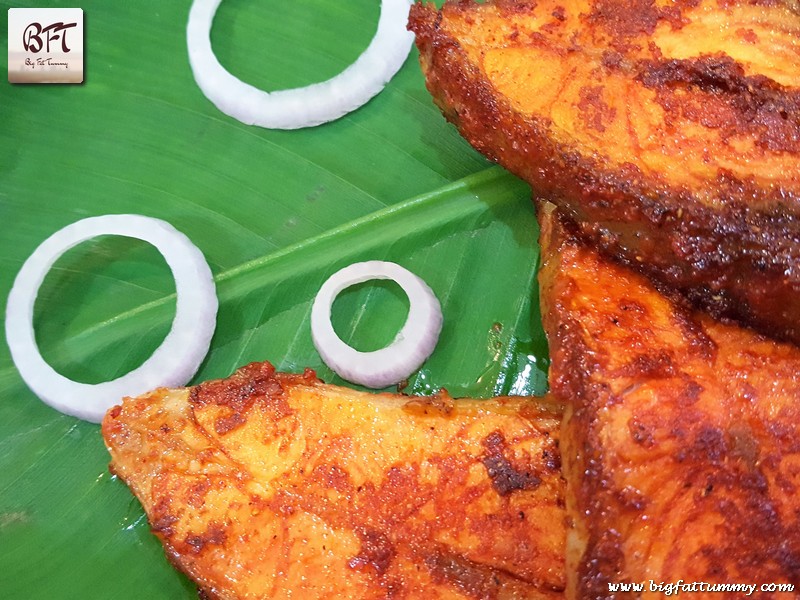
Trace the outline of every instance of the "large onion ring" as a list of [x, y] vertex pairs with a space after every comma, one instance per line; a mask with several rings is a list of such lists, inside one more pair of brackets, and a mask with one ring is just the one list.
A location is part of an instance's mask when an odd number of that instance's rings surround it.
[[414, 37], [406, 28], [411, 0], [382, 0], [380, 17], [376, 34], [367, 48], [354, 63], [338, 75], [326, 81], [299, 88], [265, 92], [236, 78], [220, 64], [212, 49], [210, 35], [213, 19], [221, 0], [195, 0], [191, 7], [187, 28], [187, 43], [190, 63], [196, 82], [206, 97], [224, 113], [246, 124], [275, 129], [295, 129], [313, 126], [337, 119], [363, 105], [379, 92], [403, 65], [412, 45]]
[[[424, 281], [406, 269], [394, 263], [379, 261], [369, 261], [350, 265], [335, 273], [323, 284], [314, 301], [311, 314], [311, 328], [313, 342], [324, 362], [343, 379], [373, 388], [382, 388], [402, 381], [418, 369], [430, 355], [435, 347], [442, 327], [442, 313], [440, 304], [433, 292]], [[335, 332], [331, 322], [331, 310], [334, 300], [343, 290], [356, 284], [377, 279], [395, 281], [404, 291], [409, 299], [409, 312], [405, 323], [393, 342], [387, 347], [371, 352], [361, 352], [344, 343]]]
[[[215, 327], [218, 304], [212, 274], [202, 254], [186, 236], [164, 221], [138, 215], [108, 215], [84, 219], [61, 229], [42, 243], [25, 262], [17, 276], [8, 298], [5, 323], [5, 331], [12, 358], [24, 381], [41, 400], [63, 413], [99, 424], [107, 410], [126, 396], [136, 396], [158, 387], [172, 387], [184, 385], [191, 379], [207, 353]], [[35, 338], [33, 323], [34, 304], [42, 282], [56, 260], [68, 250], [80, 243], [100, 235], [116, 235], [140, 239], [155, 246], [164, 257], [175, 279], [177, 302], [175, 318], [168, 334], [161, 345], [144, 364], [127, 374], [114, 380], [94, 385], [76, 382], [57, 373], [41, 356]]]

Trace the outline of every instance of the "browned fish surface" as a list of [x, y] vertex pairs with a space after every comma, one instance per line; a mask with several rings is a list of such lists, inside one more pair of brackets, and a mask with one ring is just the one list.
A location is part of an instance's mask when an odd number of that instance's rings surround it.
[[524, 398], [452, 402], [446, 395], [417, 399], [391, 394], [372, 395], [320, 383], [311, 371], [303, 375], [276, 374], [269, 363], [247, 365], [229, 378], [186, 389], [160, 390], [125, 402], [108, 413], [101, 428], [112, 458], [112, 468], [137, 495], [174, 565], [186, 572], [209, 598], [351, 598], [477, 598], [486, 599], [557, 598], [563, 596], [565, 525], [561, 474], [557, 443], [561, 412], [558, 407]]
[[735, 317], [771, 335], [800, 342], [800, 4], [794, 0], [713, 1], [613, 0], [489, 0], [485, 3], [451, 0], [438, 12], [432, 5], [413, 5], [411, 19], [429, 89], [446, 116], [477, 149], [529, 182], [537, 193], [552, 200], [579, 225], [581, 235], [608, 253], [682, 293], [717, 317]]
[[[568, 597], [592, 599], [633, 597], [610, 592], [609, 583], [646, 583], [643, 598], [662, 598], [664, 593], [648, 592], [650, 583], [703, 582], [718, 584], [790, 584], [800, 591], [800, 348], [771, 341], [747, 329], [715, 323], [702, 313], [692, 312], [658, 293], [647, 280], [579, 244], [550, 212], [539, 209], [543, 232], [542, 306], [551, 354], [550, 384], [555, 397], [567, 404], [561, 447], [567, 486], [567, 508], [575, 526], [568, 532]], [[692, 593], [691, 598], [743, 598], [745, 593]], [[796, 593], [776, 596], [757, 590], [750, 598], [796, 597]]]

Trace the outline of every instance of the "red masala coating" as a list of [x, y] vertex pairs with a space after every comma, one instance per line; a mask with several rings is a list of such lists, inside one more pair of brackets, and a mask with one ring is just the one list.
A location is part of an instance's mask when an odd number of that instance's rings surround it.
[[[631, 595], [609, 593], [608, 583], [699, 581], [715, 583], [788, 583], [800, 587], [800, 348], [772, 341], [743, 328], [721, 324], [659, 293], [644, 277], [609, 260], [584, 246], [551, 206], [539, 209], [544, 263], [540, 276], [544, 322], [551, 353], [550, 392], [567, 406], [562, 433], [562, 457], [567, 485], [567, 508], [574, 526], [568, 533], [567, 597], [572, 599], [623, 598]], [[691, 594], [700, 598], [739, 599], [743, 594]], [[796, 594], [774, 595], [757, 591], [751, 598], [791, 598]]]
[[554, 599], [563, 596], [565, 527], [558, 445], [560, 407], [527, 398], [501, 398], [488, 401], [453, 400], [444, 393], [428, 398], [362, 393], [321, 383], [310, 370], [301, 375], [278, 373], [268, 362], [245, 366], [228, 378], [184, 389], [155, 391], [108, 411], [102, 431], [112, 456], [112, 468], [136, 494], [172, 562], [196, 581], [206, 598], [395, 598]]
[[409, 26], [415, 33], [427, 86], [443, 113], [475, 148], [530, 183], [536, 195], [554, 201], [578, 226], [578, 234], [607, 255], [636, 268], [660, 284], [675, 289], [717, 318], [733, 318], [775, 337], [800, 343], [800, 16], [796, 1], [742, 2], [689, 1], [543, 0], [536, 2], [450, 0], [439, 10], [424, 4], [413, 5]]

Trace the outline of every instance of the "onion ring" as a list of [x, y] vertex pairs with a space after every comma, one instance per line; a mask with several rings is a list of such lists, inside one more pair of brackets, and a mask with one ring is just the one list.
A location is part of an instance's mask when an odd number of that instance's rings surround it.
[[[394, 263], [379, 261], [369, 261], [350, 265], [333, 274], [322, 286], [313, 303], [311, 314], [311, 328], [313, 342], [324, 362], [343, 379], [372, 388], [381, 388], [401, 382], [419, 368], [435, 349], [442, 326], [442, 313], [440, 304], [433, 292], [424, 281], [406, 269]], [[371, 352], [361, 352], [344, 343], [334, 331], [331, 321], [331, 308], [336, 297], [345, 289], [353, 285], [375, 279], [396, 281], [409, 298], [409, 312], [405, 323], [393, 342], [387, 347]]]
[[210, 35], [213, 19], [221, 0], [194, 0], [190, 11], [187, 28], [187, 41], [189, 60], [196, 82], [206, 97], [222, 112], [246, 124], [275, 129], [295, 129], [314, 126], [337, 119], [363, 105], [378, 93], [403, 65], [413, 44], [414, 35], [405, 29], [412, 0], [382, 0], [377, 32], [367, 48], [352, 65], [331, 79], [304, 87], [266, 92], [244, 82], [229, 73], [219, 62], [212, 49]]
[[[218, 304], [212, 274], [202, 254], [186, 236], [164, 221], [138, 215], [108, 215], [84, 219], [67, 226], [46, 239], [24, 263], [16, 278], [8, 298], [5, 323], [5, 331], [12, 358], [25, 383], [42, 401], [63, 413], [99, 424], [107, 410], [126, 396], [136, 396], [158, 387], [173, 387], [185, 385], [196, 372], [208, 350], [215, 327]], [[155, 246], [165, 259], [175, 280], [177, 301], [175, 318], [168, 335], [148, 360], [136, 369], [114, 380], [94, 385], [76, 382], [61, 375], [43, 360], [37, 345], [33, 325], [34, 304], [44, 278], [59, 257], [75, 245], [100, 235], [116, 235], [140, 239]]]

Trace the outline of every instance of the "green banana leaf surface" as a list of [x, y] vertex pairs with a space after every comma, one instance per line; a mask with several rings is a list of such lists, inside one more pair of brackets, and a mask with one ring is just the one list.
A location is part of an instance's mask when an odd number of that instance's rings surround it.
[[[355, 261], [378, 259], [398, 262], [424, 279], [442, 302], [444, 325], [436, 352], [409, 381], [405, 393], [426, 394], [445, 387], [453, 396], [538, 395], [546, 391], [547, 349], [540, 323], [536, 285], [538, 233], [528, 187], [472, 150], [445, 121], [425, 89], [415, 50], [382, 93], [358, 110], [334, 122], [305, 130], [273, 131], [244, 125], [218, 111], [196, 86], [188, 63], [185, 33], [190, 1], [81, 2], [85, 17], [85, 81], [82, 85], [2, 84], [0, 91], [0, 295], [2, 307], [23, 261], [51, 234], [84, 216], [133, 212], [170, 221], [202, 250], [215, 277], [220, 306], [212, 347], [193, 382], [225, 376], [248, 362], [266, 360], [289, 372], [311, 367], [326, 381], [348, 386], [325, 366], [311, 342], [309, 314], [316, 291], [333, 272]], [[0, 597], [14, 599], [155, 599], [196, 598], [195, 586], [170, 566], [139, 505], [125, 485], [107, 471], [109, 458], [97, 426], [59, 413], [39, 401], [18, 375], [4, 339], [0, 347]], [[169, 269], [157, 250], [133, 238], [99, 237], [64, 253], [47, 276], [36, 300], [34, 324], [42, 354], [58, 371], [75, 380], [94, 384], [120, 376], [142, 363], [164, 339], [175, 312], [175, 288]], [[378, 0], [297, 0], [288, 2], [225, 0], [218, 11], [212, 32], [213, 47], [223, 65], [239, 78], [265, 90], [302, 86], [332, 77], [357, 58], [375, 33], [380, 7]], [[388, 345], [405, 320], [408, 300], [395, 284], [363, 283], [344, 292], [333, 305], [333, 324], [341, 337], [363, 351]], [[75, 6], [65, 2], [41, 2], [37, 6]], [[2, 11], [25, 4], [2, 2]]]

